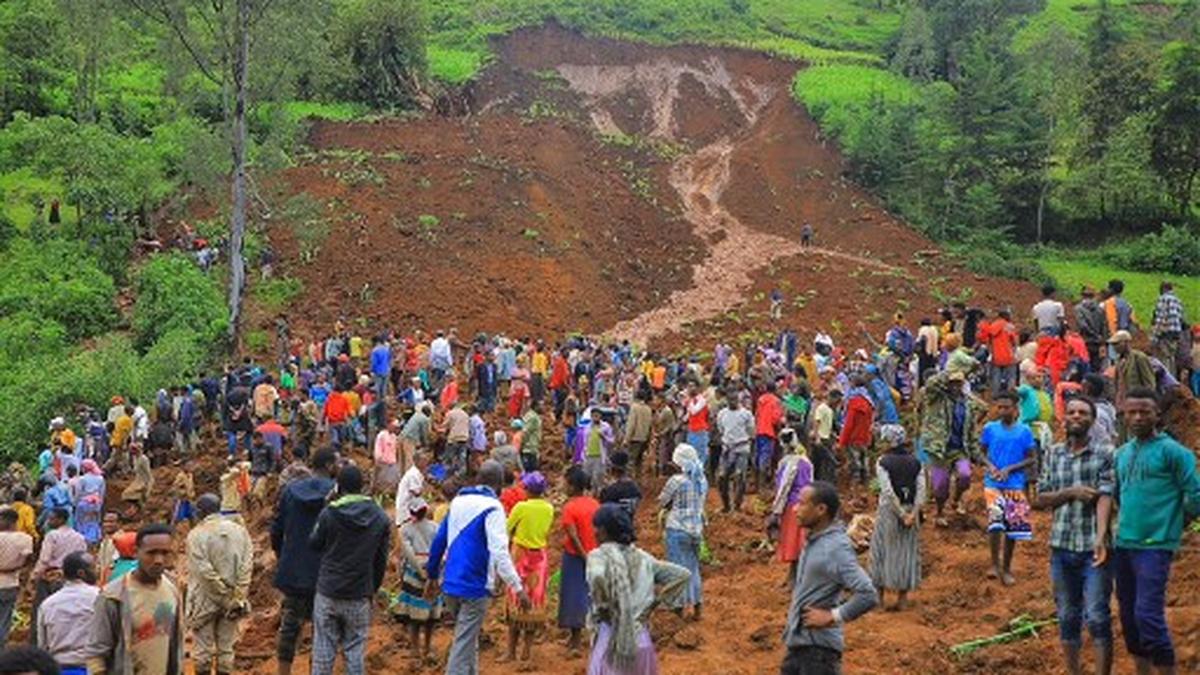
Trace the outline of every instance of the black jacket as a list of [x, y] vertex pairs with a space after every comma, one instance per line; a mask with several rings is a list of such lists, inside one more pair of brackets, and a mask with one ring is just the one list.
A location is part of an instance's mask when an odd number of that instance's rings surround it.
[[310, 546], [309, 538], [326, 502], [327, 497], [334, 487], [334, 481], [327, 477], [315, 476], [294, 481], [286, 486], [281, 492], [275, 516], [271, 526], [271, 544], [277, 558], [277, 568], [273, 585], [281, 591], [290, 595], [310, 595], [315, 592], [321, 555]]
[[390, 547], [391, 523], [384, 511], [371, 499], [363, 495], [347, 495], [333, 502], [322, 511], [310, 537], [310, 546], [321, 554], [317, 585], [317, 593], [333, 599], [353, 600], [371, 598], [380, 587], [386, 571]]

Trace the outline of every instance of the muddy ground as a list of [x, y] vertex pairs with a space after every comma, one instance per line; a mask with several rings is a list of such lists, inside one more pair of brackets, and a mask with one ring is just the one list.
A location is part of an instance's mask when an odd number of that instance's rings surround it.
[[[785, 293], [783, 321], [807, 339], [818, 328], [858, 343], [860, 322], [878, 335], [897, 309], [917, 318], [961, 295], [988, 309], [1011, 305], [1021, 313], [1037, 295], [1029, 284], [972, 275], [939, 258], [934, 244], [886, 212], [874, 198], [843, 178], [844, 160], [787, 90], [796, 65], [737, 50], [690, 47], [659, 48], [577, 36], [556, 27], [518, 32], [497, 44], [498, 59], [480, 82], [472, 115], [342, 124], [317, 123], [308, 138], [313, 152], [263, 186], [277, 196], [310, 195], [321, 218], [276, 218], [266, 232], [283, 257], [278, 269], [305, 282], [291, 314], [296, 335], [323, 335], [339, 316], [360, 327], [433, 328], [455, 325], [463, 335], [483, 330], [557, 337], [575, 330], [632, 338], [666, 348], [709, 349], [714, 338], [733, 340], [776, 328], [767, 315], [767, 294], [776, 287]], [[849, 673], [1060, 672], [1055, 631], [958, 660], [947, 652], [952, 643], [1000, 632], [1016, 615], [1052, 616], [1045, 517], [1038, 515], [1036, 542], [1020, 546], [1015, 565], [1020, 583], [1007, 589], [986, 580], [987, 552], [979, 485], [969, 495], [970, 515], [947, 529], [922, 532], [927, 580], [906, 612], [875, 612], [849, 627], [846, 669]], [[758, 547], [764, 504], [752, 498], [746, 514], [713, 517], [707, 536], [717, 560], [704, 568], [706, 617], [699, 625], [657, 614], [654, 628], [664, 673], [730, 675], [774, 672], [783, 654], [780, 639], [786, 607], [782, 567]], [[260, 508], [249, 517], [259, 548], [252, 620], [238, 652], [245, 672], [271, 674], [279, 607], [268, 577], [274, 565], [265, 536], [267, 513]], [[1200, 630], [1200, 538], [1192, 534], [1175, 568], [1169, 610], [1185, 673], [1196, 671]], [[555, 629], [535, 645], [535, 668], [524, 670], [496, 662], [504, 636], [497, 607], [491, 614], [482, 672], [583, 673], [585, 661], [569, 658]], [[377, 614], [367, 658], [370, 672], [438, 672], [406, 660], [402, 630]], [[640, 516], [643, 546], [661, 555], [661, 535], [648, 505]], [[215, 488], [216, 458], [199, 462], [198, 487]], [[817, 230], [814, 248], [800, 249], [799, 229], [806, 220]], [[873, 501], [858, 493], [847, 515], [873, 512]], [[251, 305], [250, 318], [268, 327], [268, 313]], [[1132, 664], [1119, 647], [1119, 672], [1132, 672]], [[441, 629], [434, 640], [444, 650], [449, 632]], [[307, 669], [307, 653], [296, 662], [297, 673]]]

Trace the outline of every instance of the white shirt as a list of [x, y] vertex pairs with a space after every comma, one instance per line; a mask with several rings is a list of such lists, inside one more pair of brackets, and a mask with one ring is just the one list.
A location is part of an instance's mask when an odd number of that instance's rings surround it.
[[40, 605], [36, 629], [39, 646], [46, 650], [60, 664], [83, 664], [87, 661], [92, 618], [96, 599], [99, 593], [99, 588], [80, 581], [70, 581], [59, 590], [51, 595]]
[[430, 361], [431, 367], [446, 368], [453, 364], [452, 358], [451, 346], [447, 338], [443, 337], [437, 337], [430, 343]]
[[135, 426], [134, 434], [137, 439], [143, 441], [148, 438], [149, 426], [149, 420], [147, 411], [140, 405], [135, 408], [132, 418]]
[[397, 527], [409, 521], [410, 516], [408, 508], [410, 502], [422, 494], [424, 487], [424, 477], [420, 469], [414, 465], [408, 469], [402, 477], [398, 485], [395, 502], [395, 517]]

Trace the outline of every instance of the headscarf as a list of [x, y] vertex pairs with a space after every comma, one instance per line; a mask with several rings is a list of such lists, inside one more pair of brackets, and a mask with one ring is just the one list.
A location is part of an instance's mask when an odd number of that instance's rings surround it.
[[885, 446], [889, 450], [905, 443], [906, 439], [906, 433], [904, 427], [898, 424], [884, 424], [879, 429], [879, 439]]
[[522, 483], [529, 493], [535, 495], [540, 495], [544, 494], [547, 488], [547, 482], [543, 474], [539, 471], [533, 471], [522, 476]]
[[688, 479], [698, 484], [702, 492], [707, 492], [707, 483], [702, 465], [696, 449], [685, 443], [677, 446], [672, 456], [672, 462], [682, 469]]
[[83, 473], [103, 477], [103, 473], [98, 464], [93, 459], [84, 459], [81, 464]]

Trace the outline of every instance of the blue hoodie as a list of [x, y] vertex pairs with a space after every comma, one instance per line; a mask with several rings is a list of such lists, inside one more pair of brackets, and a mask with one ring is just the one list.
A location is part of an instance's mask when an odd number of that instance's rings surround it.
[[429, 579], [438, 579], [445, 556], [442, 590], [448, 596], [467, 599], [476, 599], [490, 596], [495, 586], [495, 574], [499, 575], [508, 587], [520, 592], [522, 585], [509, 553], [505, 517], [502, 505], [491, 488], [484, 486], [462, 488], [452, 501], [447, 515], [443, 520], [432, 543], [426, 570]]
[[876, 410], [876, 422], [880, 424], [899, 424], [900, 420], [890, 388], [886, 382], [880, 377], [879, 369], [873, 365], [866, 368], [867, 372], [872, 376], [867, 385], [870, 392], [870, 396]]

